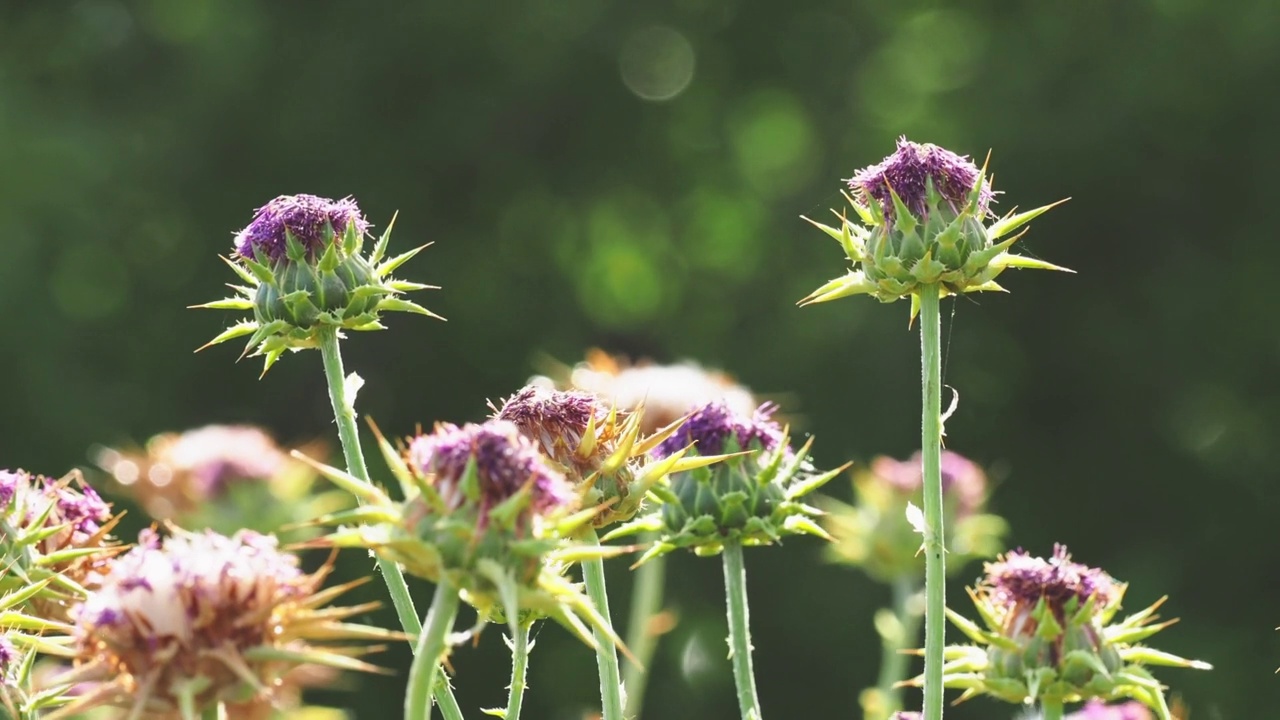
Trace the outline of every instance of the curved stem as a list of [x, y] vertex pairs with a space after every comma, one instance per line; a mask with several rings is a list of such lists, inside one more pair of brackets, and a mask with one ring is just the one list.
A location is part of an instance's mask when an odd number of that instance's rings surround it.
[[1058, 700], [1041, 699], [1041, 714], [1042, 720], [1062, 720], [1064, 713], [1063, 703]]
[[[597, 659], [602, 705], [603, 720], [623, 720], [623, 713], [621, 683], [617, 650], [612, 639], [599, 630], [594, 630], [594, 636], [597, 647]], [[599, 557], [582, 561], [584, 581], [589, 598], [606, 623], [612, 624], [607, 596], [603, 560]], [[584, 539], [589, 544], [599, 544], [598, 537], [594, 529], [589, 529]]]
[[505, 720], [518, 720], [521, 710], [523, 695], [527, 687], [526, 678], [527, 663], [529, 648], [529, 637], [532, 621], [522, 621], [517, 623], [515, 636], [512, 642], [512, 672], [509, 690], [509, 696], [506, 709]]
[[926, 530], [924, 541], [926, 560], [926, 585], [924, 700], [924, 720], [940, 720], [943, 716], [943, 659], [945, 640], [945, 572], [944, 528], [940, 461], [941, 437], [940, 286], [934, 284], [920, 287], [920, 322], [922, 357], [922, 439], [924, 507]]
[[457, 590], [447, 578], [442, 577], [436, 588], [432, 603], [425, 621], [425, 626], [419, 637], [405, 698], [405, 720], [429, 720], [431, 713], [431, 697], [436, 685], [437, 672], [446, 650], [447, 637], [454, 624], [459, 604], [459, 595]]
[[910, 607], [912, 597], [918, 592], [918, 587], [911, 578], [902, 576], [894, 580], [892, 587], [892, 611], [897, 621], [898, 636], [894, 638], [883, 638], [881, 666], [877, 686], [880, 705], [877, 709], [877, 719], [886, 720], [902, 709], [902, 690], [894, 686], [906, 678], [910, 657], [900, 652], [915, 645], [922, 617]]
[[[330, 328], [320, 332], [320, 348], [332, 407], [348, 472], [355, 477], [367, 483], [370, 479], [360, 443], [353, 398], [348, 399], [346, 391], [346, 378], [336, 329]], [[384, 579], [403, 630], [410, 638], [410, 643], [420, 635], [422, 627], [403, 573], [396, 563], [377, 557], [377, 565]], [[436, 690], [442, 711], [449, 720], [462, 720], [462, 715], [447, 679], [442, 673]]]
[[761, 720], [762, 716], [755, 683], [752, 664], [748, 606], [743, 548], [739, 539], [735, 538], [726, 541], [723, 551], [723, 561], [730, 646], [733, 670], [740, 708], [743, 720]]
[[651, 623], [662, 608], [665, 579], [666, 556], [658, 556], [648, 561], [633, 573], [634, 582], [626, 642], [638, 662], [628, 664], [623, 671], [624, 685], [627, 691], [625, 717], [631, 720], [637, 720], [641, 717], [649, 670], [660, 637]]

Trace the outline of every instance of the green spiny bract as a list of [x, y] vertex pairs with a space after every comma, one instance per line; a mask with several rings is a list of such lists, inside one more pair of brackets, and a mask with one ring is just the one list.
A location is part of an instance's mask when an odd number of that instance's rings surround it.
[[252, 311], [255, 317], [232, 326], [201, 348], [248, 335], [244, 355], [264, 356], [264, 375], [285, 351], [317, 347], [322, 332], [381, 330], [380, 314], [385, 311], [402, 311], [440, 318], [425, 308], [401, 297], [402, 293], [435, 287], [391, 278], [391, 273], [427, 246], [423, 245], [393, 258], [384, 258], [395, 218], [366, 257], [363, 253], [366, 224], [352, 200], [332, 201], [305, 195], [279, 197], [259, 210], [250, 226], [240, 232], [235, 259], [224, 259], [245, 284], [229, 286], [235, 291], [232, 297], [192, 307]]
[[659, 455], [696, 443], [694, 452], [728, 456], [722, 462], [673, 474], [668, 485], [655, 486], [652, 492], [664, 501], [656, 510], [625, 524], [605, 536], [606, 540], [646, 531], [658, 533], [658, 542], [641, 557], [638, 564], [678, 548], [689, 547], [702, 556], [720, 553], [726, 541], [733, 538], [745, 545], [764, 545], [779, 541], [783, 536], [802, 533], [830, 538], [813, 520], [822, 513], [799, 499], [838, 475], [845, 467], [823, 473], [814, 472], [808, 455], [812, 439], [796, 452], [789, 447], [787, 432], [769, 418], [773, 408], [765, 405], [751, 418], [738, 417], [725, 406], [714, 402], [694, 412], [680, 430], [657, 449]]
[[[1149, 673], [1148, 665], [1211, 669], [1207, 663], [1186, 659], [1138, 644], [1174, 623], [1157, 621], [1156, 611], [1165, 599], [1118, 622], [1113, 622], [1126, 588], [1102, 571], [1072, 562], [1065, 548], [1059, 545], [1050, 559], [1037, 558], [1020, 551], [1008, 553], [997, 562], [987, 564], [987, 574], [976, 590], [968, 590], [985, 628], [948, 609], [948, 617], [974, 644], [947, 647], [944, 686], [964, 690], [960, 700], [984, 694], [1012, 703], [1032, 704], [1046, 699], [1067, 704], [1095, 699], [1131, 698], [1149, 706], [1161, 720], [1171, 720], [1162, 685]], [[904, 684], [919, 685], [923, 679], [918, 677]]]
[[850, 220], [845, 213], [834, 211], [840, 222], [834, 227], [808, 220], [840, 243], [853, 267], [846, 275], [828, 282], [800, 301], [801, 306], [864, 293], [887, 303], [906, 297], [912, 298], [912, 318], [917, 312], [919, 286], [939, 285], [944, 296], [978, 291], [1004, 291], [995, 279], [1009, 267], [1060, 270], [1066, 269], [1040, 260], [1010, 253], [1009, 249], [1022, 235], [1006, 236], [1059, 203], [1016, 214], [1011, 213], [987, 224], [992, 193], [985, 168], [979, 170], [968, 159], [931, 144], [919, 144], [900, 139], [897, 151], [881, 163], [862, 170], [850, 181], [852, 193], [844, 193], [860, 224]]

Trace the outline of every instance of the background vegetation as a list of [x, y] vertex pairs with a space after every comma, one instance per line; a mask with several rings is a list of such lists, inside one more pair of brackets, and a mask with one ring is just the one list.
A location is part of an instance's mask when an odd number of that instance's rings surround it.
[[[217, 297], [231, 273], [216, 259], [257, 206], [279, 193], [354, 194], [379, 227], [398, 209], [397, 246], [435, 241], [404, 276], [445, 286], [426, 301], [450, 322], [396, 316], [391, 331], [351, 339], [346, 362], [368, 380], [360, 408], [400, 435], [422, 421], [480, 419], [486, 400], [513, 392], [547, 356], [571, 363], [592, 345], [662, 360], [690, 358], [725, 368], [802, 416], [823, 464], [913, 451], [918, 438], [918, 339], [906, 329], [906, 306], [852, 300], [800, 311], [793, 302], [843, 269], [838, 247], [796, 217], [838, 206], [841, 179], [890, 152], [899, 133], [992, 160], [1003, 209], [1075, 197], [1035, 225], [1026, 247], [1080, 275], [1009, 275], [1010, 295], [963, 299], [946, 308], [946, 380], [962, 397], [947, 440], [1003, 478], [993, 508], [1012, 520], [1014, 544], [1045, 553], [1056, 540], [1129, 582], [1131, 610], [1169, 593], [1167, 614], [1184, 618], [1160, 647], [1216, 664], [1213, 673], [1162, 672], [1200, 720], [1267, 716], [1280, 696], [1276, 542], [1280, 343], [1272, 294], [1280, 260], [1275, 78], [1280, 71], [1280, 17], [1271, 0], [945, 3], [544, 0], [487, 3], [204, 0], [21, 2], [0, 3], [0, 307], [6, 320], [0, 355], [0, 463], [55, 474], [87, 461], [87, 448], [216, 421], [262, 423], [291, 441], [332, 434], [318, 355], [291, 356], [263, 380], [229, 348], [190, 354], [229, 320], [183, 307]], [[888, 594], [855, 572], [821, 563], [819, 543], [799, 540], [748, 554], [762, 702], [777, 717], [849, 717], [859, 688], [873, 683], [879, 649], [870, 618]], [[669, 592], [681, 622], [659, 650], [650, 718], [733, 718], [718, 563], [678, 557]], [[558, 629], [539, 633], [526, 708], [529, 718], [577, 718], [596, 701], [594, 657]], [[496, 627], [454, 657], [464, 707], [501, 705], [507, 659]], [[397, 647], [381, 661], [401, 672], [325, 696], [365, 720], [396, 714], [409, 650]], [[957, 720], [989, 718], [1004, 711], [978, 701], [948, 714]], [[368, 572], [372, 564], [354, 552], [343, 560], [347, 576]], [[623, 605], [626, 563], [615, 562], [610, 582]]]

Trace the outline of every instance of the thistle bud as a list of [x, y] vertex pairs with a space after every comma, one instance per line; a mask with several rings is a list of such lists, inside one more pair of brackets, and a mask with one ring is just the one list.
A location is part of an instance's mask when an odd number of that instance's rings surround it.
[[264, 373], [286, 351], [318, 346], [321, 331], [337, 332], [344, 329], [362, 331], [383, 329], [379, 319], [382, 311], [403, 311], [437, 317], [427, 309], [397, 296], [405, 292], [431, 287], [392, 279], [389, 274], [420, 251], [422, 246], [393, 258], [383, 260], [391, 230], [390, 225], [368, 256], [361, 254], [369, 225], [353, 199], [332, 200], [312, 195], [279, 196], [257, 210], [253, 221], [236, 235], [234, 259], [227, 262], [246, 284], [232, 286], [237, 295], [195, 307], [254, 311], [254, 319], [237, 324], [208, 342], [205, 347], [249, 334], [245, 354], [265, 355]]
[[700, 554], [717, 554], [730, 536], [747, 545], [772, 544], [786, 535], [805, 533], [830, 538], [813, 520], [821, 512], [799, 501], [801, 497], [820, 487], [845, 468], [819, 473], [813, 470], [808, 454], [812, 439], [798, 451], [791, 449], [787, 430], [771, 419], [775, 408], [767, 403], [748, 416], [736, 415], [724, 404], [712, 403], [692, 413], [688, 420], [654, 451], [660, 456], [693, 446], [692, 456], [731, 456], [721, 462], [672, 474], [669, 488], [657, 487], [654, 492], [662, 497], [664, 503], [654, 512], [624, 525], [606, 536], [605, 540], [647, 530], [659, 533], [659, 542], [644, 555], [641, 562], [680, 547], [690, 547]]
[[[869, 467], [854, 474], [853, 482], [857, 503], [852, 506], [825, 497], [820, 505], [828, 513], [822, 519], [823, 527], [836, 539], [828, 548], [829, 558], [836, 562], [857, 566], [879, 581], [888, 583], [921, 575], [924, 562], [919, 553], [920, 536], [905, 517], [909, 503], [922, 505], [923, 472], [922, 457], [919, 452], [903, 462], [884, 456], [874, 459]], [[994, 557], [1003, 547], [1002, 538], [1009, 528], [1000, 516], [984, 514], [988, 484], [986, 475], [977, 464], [952, 451], [943, 451], [941, 461], [948, 571], [957, 574], [973, 559]]]
[[[1156, 623], [1156, 612], [1163, 599], [1121, 621], [1113, 622], [1126, 588], [1104, 572], [1072, 561], [1064, 546], [1058, 545], [1048, 560], [1015, 550], [986, 566], [986, 575], [977, 588], [969, 590], [985, 628], [948, 610], [948, 618], [977, 645], [948, 647], [944, 685], [964, 689], [963, 699], [983, 693], [1011, 703], [1032, 704], [1046, 699], [1061, 703], [1089, 700], [1131, 698], [1152, 709], [1160, 720], [1171, 720], [1162, 685], [1149, 673], [1148, 665], [1211, 669], [1207, 663], [1185, 659], [1138, 644], [1174, 622]], [[920, 677], [908, 684], [920, 684]]]
[[96, 585], [111, 559], [121, 549], [109, 533], [119, 519], [112, 515], [111, 508], [75, 471], [60, 480], [19, 471], [0, 471], [0, 555], [5, 565], [0, 581], [0, 592], [38, 585], [41, 589], [28, 597], [21, 606], [40, 616], [53, 620], [65, 620], [67, 608]]
[[301, 572], [295, 556], [280, 551], [274, 538], [245, 530], [229, 537], [210, 532], [191, 534], [180, 532], [163, 540], [151, 531], [143, 531], [137, 547], [117, 559], [100, 587], [75, 609], [76, 665], [61, 681], [87, 684], [74, 701], [48, 717], [64, 719], [100, 705], [127, 708], [133, 717], [145, 711], [191, 716], [216, 704], [271, 700], [285, 673], [303, 663], [347, 669], [377, 670], [356, 658], [363, 649], [326, 643], [393, 640], [401, 634], [342, 621], [371, 607], [323, 608], [329, 600], [358, 583], [321, 591], [328, 565], [310, 576]]
[[895, 153], [880, 163], [860, 170], [849, 181], [850, 193], [845, 195], [860, 224], [852, 221], [842, 212], [835, 213], [841, 222], [835, 227], [809, 221], [839, 242], [854, 267], [849, 273], [824, 285], [799, 303], [806, 305], [862, 293], [886, 302], [912, 296], [914, 318], [919, 286], [939, 284], [944, 295], [1003, 289], [995, 278], [1009, 267], [1062, 270], [1059, 266], [1007, 252], [1021, 236], [1005, 237], [1058, 203], [989, 221], [994, 193], [984, 167], [981, 171], [967, 158], [931, 144], [917, 144], [902, 137]]

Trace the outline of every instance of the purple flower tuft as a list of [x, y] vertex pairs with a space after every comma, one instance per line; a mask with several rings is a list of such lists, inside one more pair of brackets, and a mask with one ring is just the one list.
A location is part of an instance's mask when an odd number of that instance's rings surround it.
[[0, 509], [7, 507], [17, 491], [18, 485], [21, 479], [21, 474], [5, 470], [0, 470]]
[[904, 712], [900, 711], [895, 713], [891, 719], [892, 720], [923, 720], [923, 714], [916, 712]]
[[520, 434], [518, 427], [509, 421], [493, 420], [480, 424], [470, 424], [460, 427], [450, 424], [439, 425], [433, 434], [417, 436], [409, 445], [408, 454], [409, 463], [416, 472], [433, 479], [437, 491], [452, 508], [458, 508], [466, 501], [460, 484], [469, 462], [474, 458], [481, 492], [482, 513], [514, 495], [530, 482], [533, 508], [541, 513], [569, 505], [576, 498], [564, 478], [546, 465], [533, 443]]
[[1082, 603], [1097, 595], [1098, 608], [1106, 607], [1120, 598], [1120, 586], [1104, 571], [1071, 561], [1066, 547], [1056, 543], [1052, 558], [1046, 559], [1032, 556], [1020, 549], [1006, 554], [997, 562], [987, 563], [984, 584], [993, 601], [1008, 608], [1033, 606], [1042, 598], [1060, 617], [1066, 604], [1073, 598]]
[[1154, 720], [1151, 711], [1144, 705], [1136, 701], [1132, 701], [1116, 705], [1108, 705], [1099, 700], [1092, 700], [1080, 710], [1068, 716], [1068, 720]]
[[17, 650], [7, 637], [0, 635], [0, 673], [4, 672], [10, 664], [17, 660], [18, 656]]
[[[894, 207], [889, 188], [893, 190], [917, 218], [923, 217], [928, 211], [926, 192], [928, 180], [932, 178], [933, 188], [950, 204], [953, 211], [957, 212], [968, 203], [968, 197], [981, 171], [965, 156], [961, 156], [933, 144], [920, 144], [907, 140], [904, 135], [898, 140], [896, 152], [879, 163], [860, 170], [848, 181], [851, 188], [866, 203], [877, 202], [888, 219], [894, 216]], [[979, 200], [980, 214], [986, 214], [993, 195], [988, 182], [984, 181]]]
[[[941, 455], [941, 471], [944, 496], [956, 498], [956, 513], [962, 517], [969, 516], [978, 510], [986, 498], [987, 480], [985, 473], [977, 464], [957, 453], [944, 450]], [[912, 494], [920, 491], [923, 485], [923, 460], [922, 455], [918, 450], [908, 461], [901, 461], [888, 457], [877, 457], [871, 464], [871, 473], [903, 493]]]
[[696, 410], [679, 430], [660, 445], [654, 452], [660, 456], [668, 456], [695, 442], [695, 451], [701, 455], [716, 455], [724, 452], [727, 443], [731, 437], [742, 450], [761, 449], [768, 451], [775, 450], [785, 437], [782, 428], [771, 417], [778, 407], [770, 402], [760, 405], [750, 417], [736, 414], [724, 403], [712, 402]]
[[323, 249], [326, 237], [327, 227], [331, 226], [335, 237], [340, 237], [352, 224], [358, 234], [364, 235], [370, 227], [354, 199], [349, 197], [337, 200], [306, 194], [279, 196], [257, 210], [253, 221], [237, 234], [235, 240], [236, 252], [245, 258], [254, 259], [256, 249], [276, 261], [286, 254], [286, 229], [313, 256]]
[[590, 393], [578, 391], [561, 391], [535, 386], [527, 386], [506, 400], [496, 415], [496, 419], [510, 421], [526, 432], [539, 430], [554, 435], [565, 435], [567, 431], [580, 436], [592, 418], [603, 414], [598, 398]]

